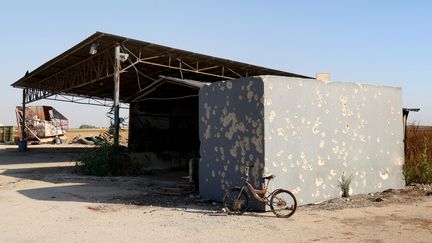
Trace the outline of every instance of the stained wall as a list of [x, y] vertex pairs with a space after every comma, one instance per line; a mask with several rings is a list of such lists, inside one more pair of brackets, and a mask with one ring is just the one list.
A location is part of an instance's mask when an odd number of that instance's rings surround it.
[[337, 82], [327, 83], [315, 80], [270, 76], [263, 76], [264, 89], [265, 137], [265, 173], [271, 173], [277, 175], [273, 187], [278, 188], [287, 188], [295, 194], [300, 204], [312, 203], [340, 196], [339, 180], [343, 174], [347, 177], [352, 176], [351, 193], [356, 194], [380, 191], [390, 188], [402, 188], [404, 184], [402, 168], [404, 162], [403, 145], [402, 108], [402, 97], [400, 88]]
[[244, 176], [244, 168], [241, 164], [250, 163], [255, 165], [251, 171], [251, 182], [260, 187], [260, 180], [264, 166], [264, 115], [263, 96], [264, 84], [260, 78], [246, 78], [238, 80], [218, 82], [201, 88], [199, 95], [199, 133], [201, 144], [200, 149], [199, 182], [201, 196], [207, 198], [218, 201], [222, 199], [225, 191], [234, 186], [241, 186], [243, 182], [241, 178]]

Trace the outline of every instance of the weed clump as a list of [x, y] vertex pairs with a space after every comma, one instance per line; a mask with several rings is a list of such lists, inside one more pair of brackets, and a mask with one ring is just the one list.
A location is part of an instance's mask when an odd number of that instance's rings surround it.
[[410, 126], [407, 130], [406, 150], [405, 159], [404, 171], [405, 179], [407, 184], [416, 183], [432, 183], [432, 153], [430, 141], [432, 141], [432, 129], [427, 127], [423, 127], [416, 125], [418, 126]]
[[342, 197], [349, 197], [349, 192], [351, 183], [354, 177], [354, 175], [349, 175], [351, 176], [347, 177], [343, 173], [339, 182], [339, 186], [342, 191]]
[[141, 158], [137, 159], [131, 156], [126, 147], [122, 146], [115, 146], [112, 141], [112, 137], [105, 138], [101, 136], [99, 141], [94, 148], [89, 148], [79, 156], [79, 162], [77, 162], [75, 167], [77, 172], [85, 175], [104, 176], [118, 176], [122, 175], [129, 176], [134, 176], [149, 173], [148, 169], [150, 162], [149, 160]]
[[129, 162], [129, 157], [126, 151], [123, 147], [115, 146], [109, 142], [105, 141], [98, 144], [92, 148], [88, 148], [85, 152], [80, 155], [79, 161], [76, 165], [76, 170], [80, 173], [87, 175], [104, 176], [116, 176], [121, 174], [122, 167]]

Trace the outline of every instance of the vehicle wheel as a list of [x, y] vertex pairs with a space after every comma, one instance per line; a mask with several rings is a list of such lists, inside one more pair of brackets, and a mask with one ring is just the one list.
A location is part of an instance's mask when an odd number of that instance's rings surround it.
[[225, 195], [223, 201], [223, 205], [229, 214], [233, 214], [240, 215], [244, 213], [247, 210], [248, 206], [248, 199], [247, 195], [243, 189], [243, 191], [239, 188], [233, 188], [228, 191]]
[[271, 211], [278, 217], [288, 218], [294, 214], [297, 207], [297, 202], [295, 196], [289, 191], [281, 189], [280, 189], [273, 193], [270, 202]]

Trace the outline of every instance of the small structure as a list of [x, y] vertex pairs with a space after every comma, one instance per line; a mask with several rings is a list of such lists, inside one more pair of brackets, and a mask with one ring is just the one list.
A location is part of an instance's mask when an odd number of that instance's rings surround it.
[[[57, 137], [65, 136], [65, 132], [68, 128], [68, 119], [59, 112], [54, 108], [50, 106], [27, 106], [25, 109], [25, 128], [27, 136], [27, 140], [40, 143], [51, 142]], [[17, 122], [21, 132], [21, 130], [23, 115], [22, 107], [18, 106], [20, 107], [16, 107], [16, 112]]]
[[0, 124], [0, 143], [14, 143], [14, 132], [15, 130], [13, 126], [4, 126]]
[[402, 97], [400, 88], [338, 82], [326, 83], [316, 80], [300, 78], [273, 76], [258, 76], [229, 81], [216, 82], [201, 88], [199, 109], [201, 149], [200, 176], [200, 191], [203, 197], [219, 201], [227, 189], [242, 183], [243, 164], [254, 164], [252, 181], [258, 186], [262, 184], [261, 175], [270, 173], [277, 176], [272, 185], [276, 188], [285, 188], [292, 191], [298, 199], [299, 204], [313, 203], [340, 196], [339, 180], [343, 176], [354, 176], [351, 186], [352, 194], [375, 192], [391, 188], [401, 188], [405, 185], [403, 173], [404, 155], [402, 112]]

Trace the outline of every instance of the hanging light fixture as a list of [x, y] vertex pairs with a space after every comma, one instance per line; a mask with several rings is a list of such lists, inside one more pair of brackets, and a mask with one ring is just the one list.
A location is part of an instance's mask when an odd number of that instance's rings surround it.
[[99, 44], [95, 42], [90, 46], [89, 54], [91, 55], [95, 55], [97, 53], [97, 49]]

